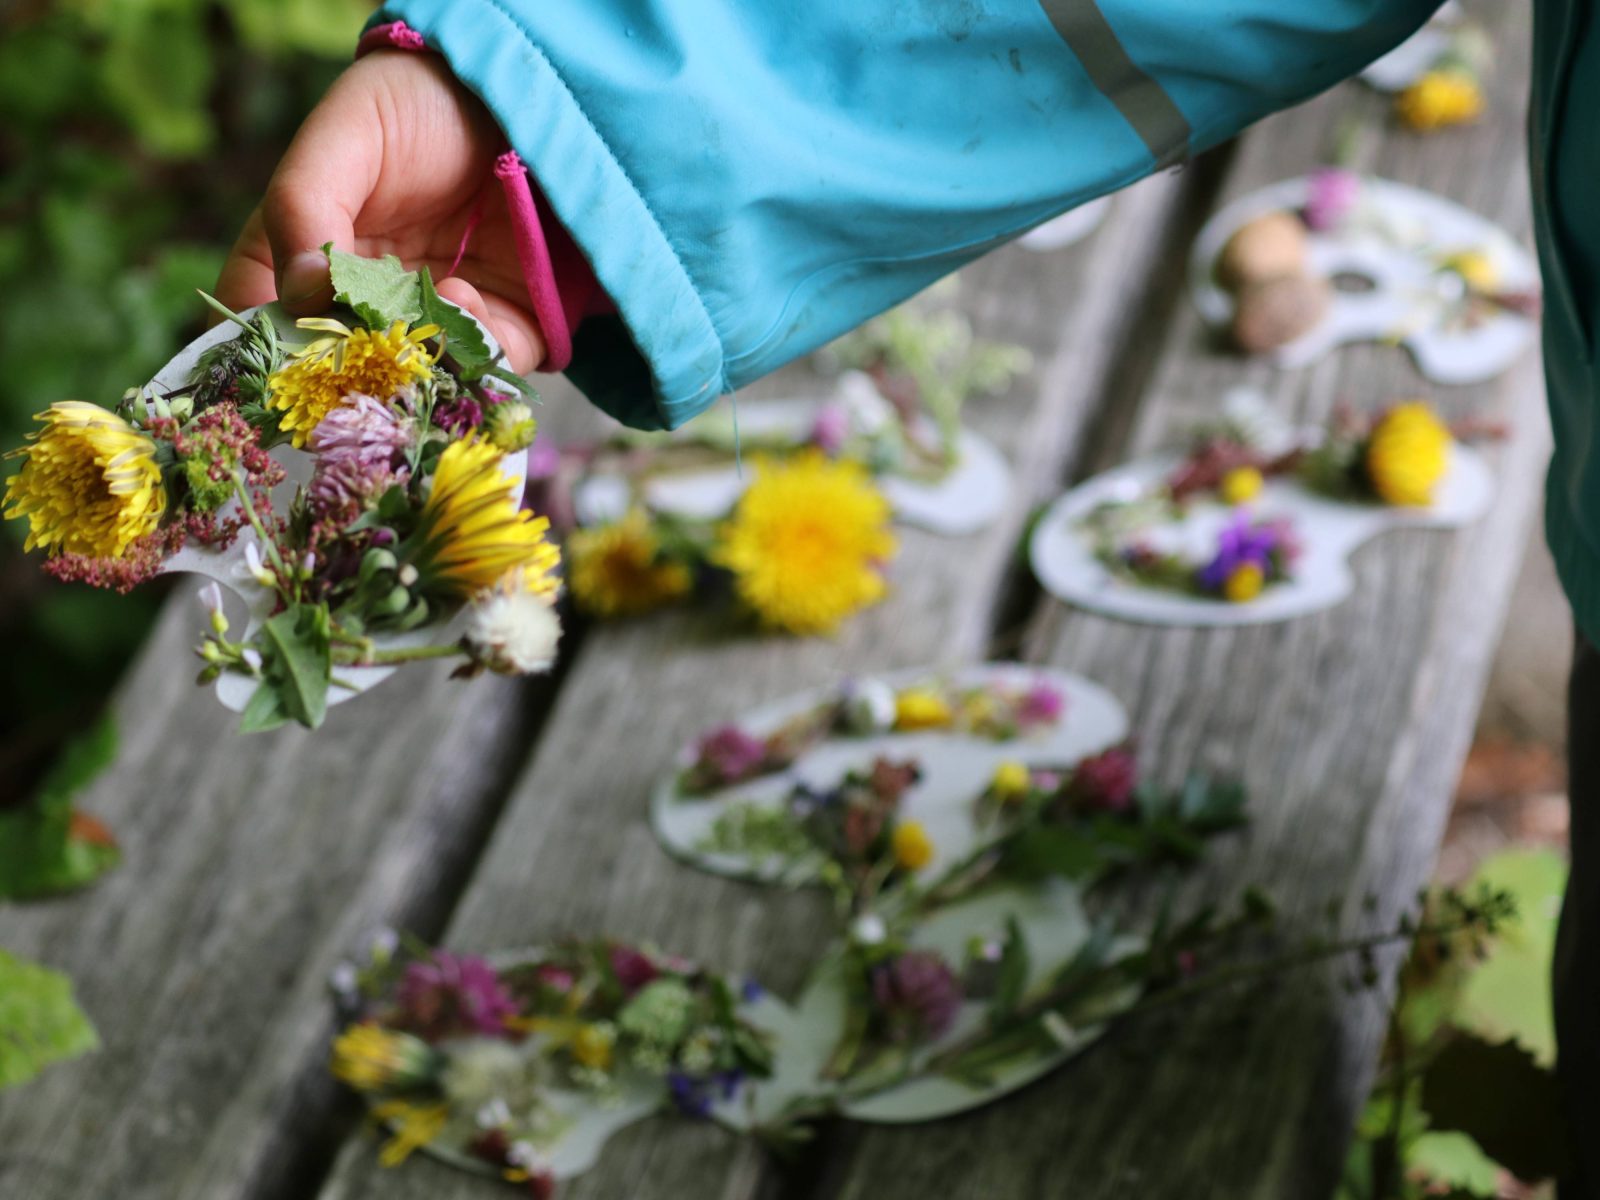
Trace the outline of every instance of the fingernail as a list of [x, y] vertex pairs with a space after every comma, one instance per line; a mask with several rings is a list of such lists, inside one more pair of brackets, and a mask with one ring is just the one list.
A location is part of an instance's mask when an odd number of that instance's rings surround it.
[[318, 250], [308, 250], [297, 253], [290, 258], [283, 268], [279, 290], [282, 301], [291, 304], [308, 300], [330, 285], [329, 262], [325, 254]]

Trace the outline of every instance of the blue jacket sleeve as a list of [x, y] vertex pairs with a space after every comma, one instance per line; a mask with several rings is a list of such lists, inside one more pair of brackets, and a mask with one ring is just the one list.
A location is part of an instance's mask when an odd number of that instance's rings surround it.
[[1030, 226], [1225, 139], [1256, 118], [1327, 88], [1399, 42], [1425, 20], [1436, 0], [431, 0], [387, 0], [374, 21], [404, 20], [445, 56], [458, 77], [487, 103], [616, 304], [620, 318], [584, 322], [569, 375], [602, 407], [637, 427], [675, 427], [735, 388], [824, 343]]

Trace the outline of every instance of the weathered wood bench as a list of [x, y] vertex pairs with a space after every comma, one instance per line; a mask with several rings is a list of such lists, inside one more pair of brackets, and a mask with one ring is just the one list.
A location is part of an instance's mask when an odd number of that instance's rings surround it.
[[[1340, 397], [1377, 402], [1421, 389], [1407, 358], [1392, 348], [1348, 349], [1303, 372], [1282, 373], [1217, 353], [1181, 291], [1184, 253], [1201, 219], [1221, 201], [1318, 163], [1347, 119], [1363, 118], [1355, 167], [1437, 190], [1523, 233], [1528, 222], [1520, 134], [1528, 14], [1517, 4], [1492, 15], [1502, 62], [1491, 116], [1480, 128], [1423, 140], [1388, 130], [1381, 99], [1350, 84], [1247, 135], [1237, 147], [1120, 196], [1105, 226], [1080, 246], [1047, 256], [1006, 248], [965, 272], [960, 297], [982, 334], [1032, 347], [1036, 370], [970, 418], [1014, 458], [1018, 490], [998, 527], [963, 541], [904, 531], [893, 596], [830, 641], [725, 636], [692, 612], [587, 630], [570, 637], [563, 671], [551, 681], [386, 688], [334, 712], [323, 731], [242, 738], [182, 665], [198, 619], [186, 602], [169, 611], [117, 699], [124, 740], [117, 765], [85, 801], [122, 834], [127, 863], [93, 891], [46, 905], [0, 909], [0, 944], [70, 972], [106, 1046], [0, 1098], [0, 1195], [22, 1199], [224, 1200], [491, 1197], [503, 1187], [420, 1160], [381, 1172], [355, 1103], [327, 1077], [327, 973], [378, 925], [405, 927], [463, 950], [488, 950], [600, 930], [651, 941], [792, 992], [826, 932], [818, 896], [749, 887], [687, 870], [662, 854], [645, 824], [647, 788], [678, 745], [702, 727], [767, 699], [855, 672], [1000, 655], [1050, 663], [1098, 678], [1131, 709], [1148, 764], [1169, 779], [1197, 766], [1240, 774], [1251, 785], [1253, 824], [1185, 885], [1189, 899], [1233, 895], [1247, 882], [1268, 887], [1294, 922], [1343, 897], [1346, 926], [1391, 919], [1428, 877], [1521, 550], [1531, 531], [1544, 448], [1540, 375], [1533, 356], [1494, 383], [1437, 393], [1452, 409], [1506, 419], [1512, 439], [1491, 452], [1501, 486], [1492, 514], [1463, 534], [1393, 533], [1357, 554], [1358, 593], [1338, 609], [1284, 625], [1235, 631], [1155, 630], [1094, 618], [1042, 597], [1016, 569], [1015, 545], [1034, 506], [1086, 471], [1162, 444], [1242, 382], [1258, 385], [1285, 411], [1315, 421]], [[977, 1114], [925, 1127], [827, 1129], [798, 1170], [779, 1170], [754, 1146], [710, 1128], [650, 1122], [616, 1137], [599, 1167], [562, 1193], [583, 1197], [1314, 1197], [1329, 1194], [1376, 1059], [1385, 1016], [1380, 999], [1346, 996], [1313, 971], [1239, 1007], [1227, 999], [1142, 1021], [1037, 1085]], [[597, 428], [579, 399], [550, 388], [549, 425], [568, 434]], [[761, 390], [780, 392], [804, 375], [800, 367]]]

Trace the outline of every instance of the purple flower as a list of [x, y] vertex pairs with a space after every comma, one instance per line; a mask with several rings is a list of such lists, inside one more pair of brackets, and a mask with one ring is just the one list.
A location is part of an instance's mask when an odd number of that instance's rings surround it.
[[630, 996], [637, 992], [656, 979], [660, 973], [659, 968], [650, 957], [634, 947], [618, 945], [611, 949], [611, 963], [612, 969], [625, 993]]
[[720, 784], [729, 784], [746, 779], [758, 771], [766, 759], [767, 749], [765, 741], [747, 733], [732, 724], [717, 727], [702, 737], [697, 746], [698, 766]]
[[1035, 681], [1023, 696], [1017, 711], [1018, 722], [1024, 726], [1052, 724], [1059, 720], [1065, 708], [1065, 697], [1059, 689], [1045, 681]]
[[1228, 579], [1240, 566], [1251, 563], [1266, 571], [1274, 551], [1292, 552], [1287, 537], [1291, 529], [1285, 521], [1276, 521], [1253, 524], [1247, 513], [1239, 513], [1219, 534], [1217, 553], [1213, 559], [1199, 571], [1199, 584], [1208, 591], [1220, 592]]
[[759, 982], [752, 978], [745, 978], [742, 983], [740, 993], [742, 1002], [746, 1004], [753, 1004], [761, 1000], [765, 994], [765, 990]]
[[744, 1072], [737, 1068], [712, 1072], [708, 1075], [698, 1076], [675, 1069], [668, 1074], [669, 1095], [674, 1105], [684, 1115], [698, 1119], [710, 1118], [713, 1103], [717, 1100], [728, 1101], [736, 1096], [744, 1078]]
[[834, 403], [826, 403], [817, 410], [811, 434], [811, 442], [829, 456], [838, 454], [845, 444], [850, 432], [850, 414], [845, 405]]
[[499, 1037], [507, 1033], [506, 1019], [517, 1014], [517, 1005], [493, 968], [481, 957], [454, 954], [435, 950], [429, 959], [407, 964], [396, 994], [404, 1025], [431, 1042], [460, 1032]]
[[561, 464], [561, 454], [559, 449], [550, 438], [541, 437], [536, 439], [533, 445], [527, 450], [527, 477], [530, 482], [544, 480], [554, 477]]
[[1109, 812], [1124, 812], [1132, 805], [1138, 775], [1135, 757], [1127, 747], [1116, 747], [1082, 760], [1074, 770], [1071, 783], [1071, 797], [1088, 809]]
[[913, 950], [901, 954], [889, 962], [873, 969], [871, 979], [873, 998], [886, 1022], [893, 1040], [915, 1042], [937, 1038], [949, 1029], [956, 1016], [963, 998], [956, 976], [941, 956], [931, 951]]
[[315, 511], [349, 518], [394, 484], [404, 484], [410, 473], [401, 460], [413, 437], [405, 419], [390, 406], [366, 394], [351, 394], [345, 403], [325, 416], [312, 433], [308, 442], [317, 460], [308, 492]]
[[471, 393], [463, 391], [454, 398], [436, 407], [433, 413], [433, 423], [454, 438], [458, 438], [477, 429], [483, 422], [483, 408]]
[[1313, 171], [1308, 178], [1308, 195], [1302, 213], [1307, 228], [1317, 232], [1325, 232], [1338, 226], [1356, 205], [1361, 187], [1360, 177], [1347, 169], [1336, 167], [1322, 167]]

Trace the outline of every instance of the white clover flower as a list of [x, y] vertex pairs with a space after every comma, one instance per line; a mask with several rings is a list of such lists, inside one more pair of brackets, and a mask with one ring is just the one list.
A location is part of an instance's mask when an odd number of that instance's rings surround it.
[[520, 675], [546, 671], [553, 665], [561, 632], [560, 622], [548, 597], [532, 594], [519, 586], [494, 588], [478, 597], [471, 606], [464, 642], [474, 661], [499, 674]]
[[866, 946], [881, 944], [887, 936], [887, 928], [882, 916], [869, 912], [857, 917], [850, 927], [850, 938], [858, 944]]
[[520, 1139], [511, 1143], [506, 1152], [506, 1161], [511, 1165], [522, 1169], [532, 1174], [539, 1174], [549, 1169], [548, 1161], [531, 1142]]
[[446, 1096], [459, 1108], [476, 1112], [498, 1100], [506, 1104], [505, 1097], [510, 1096], [520, 1101], [528, 1085], [529, 1064], [519, 1049], [502, 1040], [486, 1038], [471, 1038], [447, 1043], [445, 1047], [448, 1058], [438, 1080]]

